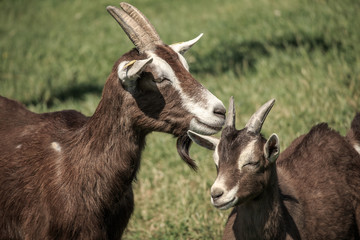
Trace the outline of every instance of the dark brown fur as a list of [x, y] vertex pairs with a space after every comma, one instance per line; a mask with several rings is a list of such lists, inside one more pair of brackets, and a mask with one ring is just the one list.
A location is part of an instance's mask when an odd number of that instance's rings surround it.
[[[179, 94], [166, 81], [156, 84], [152, 82], [153, 74], [149, 66], [137, 81], [136, 91], [130, 93], [124, 89], [117, 76], [117, 67], [120, 61], [146, 58], [133, 49], [116, 62], [104, 88], [101, 100], [93, 116], [87, 117], [76, 111], [65, 111], [41, 114], [32, 113], [16, 101], [0, 97], [0, 233], [0, 239], [120, 239], [134, 208], [132, 184], [140, 165], [140, 157], [145, 144], [145, 136], [152, 131], [168, 132], [176, 136], [185, 135], [193, 116], [181, 107]], [[160, 46], [157, 48], [169, 55], [176, 55], [168, 46]], [[55, 141], [61, 148], [61, 152], [57, 151], [52, 147]], [[180, 67], [179, 59], [172, 59], [176, 64]], [[183, 68], [174, 71], [187, 71]], [[183, 78], [192, 77], [187, 75]]]
[[[319, 124], [311, 129], [309, 133], [298, 138], [281, 154], [276, 164], [272, 164], [262, 158], [259, 172], [268, 176], [266, 177], [255, 176], [247, 182], [262, 180], [262, 191], [248, 199], [240, 202], [232, 211], [224, 231], [223, 239], [360, 239], [359, 233], [360, 229], [360, 156], [345, 139], [325, 124]], [[229, 142], [235, 143], [239, 139], [244, 139], [243, 132], [239, 131]], [[258, 143], [262, 142], [258, 149], [262, 149], [264, 142], [259, 135]], [[228, 135], [224, 129], [221, 142]], [[219, 142], [219, 151], [226, 150]], [[220, 154], [220, 173], [223, 152]], [[247, 186], [240, 184], [240, 191]], [[252, 187], [258, 186], [252, 183]], [[255, 193], [259, 189], [253, 189]], [[225, 143], [230, 147], [230, 143]], [[236, 143], [232, 147], [237, 147]]]

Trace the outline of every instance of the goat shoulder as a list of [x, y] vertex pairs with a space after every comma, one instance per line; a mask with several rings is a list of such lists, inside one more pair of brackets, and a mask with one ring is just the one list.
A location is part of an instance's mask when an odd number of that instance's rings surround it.
[[[303, 226], [307, 235], [302, 237], [315, 239], [324, 236], [352, 236], [354, 229], [353, 223], [354, 219], [354, 208], [357, 208], [356, 204], [360, 202], [360, 195], [357, 188], [360, 184], [360, 160], [353, 148], [340, 134], [328, 127], [328, 125], [323, 123], [313, 127], [308, 134], [302, 136], [294, 141], [286, 151], [281, 155], [277, 165], [281, 186], [286, 194], [285, 185], [292, 186], [291, 190], [291, 194], [301, 207], [301, 211], [306, 217], [306, 222], [301, 222], [301, 218], [294, 218], [297, 222], [296, 226]], [[284, 203], [289, 207], [294, 206], [289, 202]]]

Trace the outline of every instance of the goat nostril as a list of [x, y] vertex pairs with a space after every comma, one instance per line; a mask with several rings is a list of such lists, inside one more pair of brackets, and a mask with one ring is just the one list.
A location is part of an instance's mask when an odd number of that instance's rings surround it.
[[224, 193], [225, 192], [221, 189], [217, 188], [211, 191], [211, 197], [215, 200], [221, 197]]
[[216, 106], [213, 111], [213, 113], [217, 116], [225, 119], [226, 110], [221, 104], [220, 106]]

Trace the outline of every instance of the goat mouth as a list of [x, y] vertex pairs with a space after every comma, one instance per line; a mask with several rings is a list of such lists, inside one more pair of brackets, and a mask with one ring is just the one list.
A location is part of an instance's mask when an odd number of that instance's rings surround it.
[[215, 125], [211, 125], [203, 122], [196, 118], [193, 118], [190, 123], [190, 130], [191, 130], [197, 133], [207, 135], [212, 135], [218, 132], [222, 129], [223, 126], [223, 122], [220, 123]]
[[237, 200], [237, 198], [235, 197], [231, 199], [231, 200], [224, 203], [218, 204], [212, 200], [212, 204], [217, 208], [221, 210], [225, 210], [229, 208], [234, 206], [236, 204]]

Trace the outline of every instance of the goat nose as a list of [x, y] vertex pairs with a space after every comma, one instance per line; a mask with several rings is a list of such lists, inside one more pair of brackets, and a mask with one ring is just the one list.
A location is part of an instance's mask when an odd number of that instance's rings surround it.
[[224, 118], [225, 119], [226, 110], [224, 106], [222, 105], [218, 105], [214, 107], [213, 112], [215, 115], [221, 118]]
[[211, 192], [211, 196], [213, 199], [214, 200], [215, 200], [221, 197], [224, 193], [224, 192], [223, 190], [219, 188], [214, 188], [216, 189], [212, 189]]

